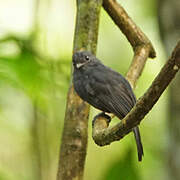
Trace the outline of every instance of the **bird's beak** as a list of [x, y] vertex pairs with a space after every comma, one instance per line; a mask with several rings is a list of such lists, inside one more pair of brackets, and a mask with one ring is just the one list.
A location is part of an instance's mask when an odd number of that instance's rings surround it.
[[78, 69], [84, 65], [85, 64], [87, 63], [77, 63], [76, 66]]

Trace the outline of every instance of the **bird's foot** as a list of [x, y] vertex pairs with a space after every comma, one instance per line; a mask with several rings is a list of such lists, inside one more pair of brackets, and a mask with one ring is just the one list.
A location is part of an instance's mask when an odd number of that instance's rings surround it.
[[111, 117], [108, 115], [104, 113], [106, 112], [100, 112], [102, 113], [97, 114], [94, 118], [92, 122], [92, 127], [94, 127], [94, 125], [96, 121], [96, 120], [101, 118], [105, 119], [107, 124], [108, 124], [108, 126], [111, 121]]

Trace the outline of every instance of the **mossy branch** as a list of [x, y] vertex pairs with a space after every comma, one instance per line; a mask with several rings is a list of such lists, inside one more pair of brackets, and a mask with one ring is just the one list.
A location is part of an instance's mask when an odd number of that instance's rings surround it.
[[[80, 99], [80, 98], [75, 92], [72, 83], [71, 83], [68, 94], [64, 124], [64, 126], [62, 138], [60, 150], [59, 166], [58, 167], [57, 180], [73, 180], [71, 179], [82, 180], [83, 178], [84, 166], [86, 154], [87, 147], [88, 127], [89, 105]], [[102, 5], [102, 0], [77, 0], [77, 8], [76, 25], [74, 39], [74, 47], [73, 51], [76, 51], [82, 49], [90, 51], [95, 54], [96, 52], [97, 39], [98, 35], [98, 30], [100, 9]]]

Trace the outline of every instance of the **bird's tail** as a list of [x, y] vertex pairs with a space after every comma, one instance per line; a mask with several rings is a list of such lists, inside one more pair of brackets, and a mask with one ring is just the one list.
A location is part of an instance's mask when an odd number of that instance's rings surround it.
[[133, 130], [136, 142], [138, 154], [138, 160], [141, 161], [142, 161], [142, 156], [144, 155], [142, 141], [141, 143], [141, 138], [139, 128], [137, 125], [134, 129], [133, 127]]

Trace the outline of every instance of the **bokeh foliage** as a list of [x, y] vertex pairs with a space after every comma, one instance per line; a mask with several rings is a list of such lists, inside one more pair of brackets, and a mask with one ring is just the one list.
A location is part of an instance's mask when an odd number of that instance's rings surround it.
[[[39, 6], [37, 21], [30, 20], [28, 26], [26, 21], [30, 17], [34, 18], [34, 4], [29, 0], [19, 2], [15, 0], [16, 4], [4, 0], [0, 2], [4, 8], [6, 6], [9, 11], [1, 11], [0, 16], [0, 24], [5, 21], [3, 19], [5, 13], [10, 13], [11, 18], [6, 18], [6, 22], [3, 26], [4, 31], [0, 35], [0, 145], [0, 179], [5, 180], [18, 179], [29, 180], [42, 179], [44, 180], [55, 179], [56, 176], [60, 139], [62, 131], [66, 100], [66, 95], [70, 79], [72, 49], [75, 14], [75, 2], [67, 1], [57, 1], [53, 0], [49, 1], [41, 0]], [[142, 163], [137, 162], [135, 142], [132, 135], [129, 135], [120, 142], [116, 142], [107, 147], [100, 148], [95, 145], [91, 137], [91, 120], [97, 110], [92, 109], [89, 124], [89, 140], [85, 171], [85, 180], [110, 180], [127, 179], [148, 180], [154, 178], [159, 180], [164, 179], [166, 173], [164, 167], [165, 149], [168, 142], [168, 138], [166, 134], [167, 98], [167, 92], [160, 100], [141, 125], [142, 137], [145, 150], [145, 156]], [[150, 84], [160, 68], [164, 59], [163, 51], [158, 32], [155, 1], [148, 2], [140, 0], [136, 1], [129, 0], [121, 4], [126, 8], [130, 15], [149, 37], [153, 43], [158, 55], [156, 60], [149, 60], [143, 74], [138, 83], [135, 92], [137, 97], [141, 96]], [[133, 55], [130, 45], [120, 31], [114, 24], [102, 8], [101, 14], [97, 55], [104, 63], [119, 72], [125, 74], [130, 63]], [[26, 9], [32, 8], [28, 16], [24, 13], [24, 19], [17, 15], [20, 7]], [[27, 26], [26, 30], [19, 29], [17, 21], [23, 26]], [[119, 121], [116, 118], [114, 122]], [[38, 27], [34, 22], [38, 23]]]

